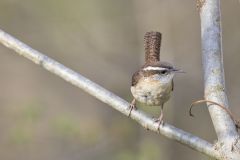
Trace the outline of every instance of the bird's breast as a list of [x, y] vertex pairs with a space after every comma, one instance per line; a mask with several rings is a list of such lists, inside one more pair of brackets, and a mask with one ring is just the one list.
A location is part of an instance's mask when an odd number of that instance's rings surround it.
[[140, 79], [138, 83], [134, 86], [131, 87], [131, 91], [135, 99], [139, 101], [148, 105], [154, 105], [152, 106], [163, 105], [170, 97], [170, 96], [172, 89], [172, 81], [165, 83], [167, 82], [162, 83], [161, 80], [154, 79], [145, 77], [145, 78]]

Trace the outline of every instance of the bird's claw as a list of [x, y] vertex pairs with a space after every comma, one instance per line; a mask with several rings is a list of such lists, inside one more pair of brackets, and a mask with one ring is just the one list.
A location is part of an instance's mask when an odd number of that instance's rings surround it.
[[160, 126], [163, 126], [164, 124], [163, 118], [161, 117], [158, 118], [153, 121], [156, 123], [158, 123], [158, 127], [157, 130], [160, 131]]
[[136, 110], [137, 109], [135, 104], [130, 104], [129, 108], [130, 110], [128, 117], [132, 116], [131, 115], [132, 110]]
[[129, 107], [130, 111], [128, 117], [132, 116], [131, 115], [131, 113], [133, 109], [136, 110], [137, 109], [136, 105], [136, 101], [137, 100], [133, 99]]

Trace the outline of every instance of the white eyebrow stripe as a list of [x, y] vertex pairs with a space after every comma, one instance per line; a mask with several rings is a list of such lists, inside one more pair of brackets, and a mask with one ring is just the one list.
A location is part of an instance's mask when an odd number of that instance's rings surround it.
[[166, 68], [159, 67], [155, 67], [149, 66], [143, 69], [144, 71], [155, 70], [159, 71], [166, 70]]

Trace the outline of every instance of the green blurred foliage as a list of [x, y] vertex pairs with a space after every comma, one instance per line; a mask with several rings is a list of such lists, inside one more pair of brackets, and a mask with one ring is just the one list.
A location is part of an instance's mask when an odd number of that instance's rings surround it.
[[12, 144], [21, 145], [26, 144], [31, 142], [32, 138], [32, 134], [27, 127], [23, 126], [19, 126], [17, 127], [13, 128], [15, 129], [10, 130], [9, 139]]
[[70, 117], [62, 116], [58, 116], [60, 117], [56, 117], [53, 124], [54, 131], [64, 137], [71, 137], [78, 138], [76, 137], [80, 135], [80, 129], [76, 121], [72, 120]]
[[40, 104], [35, 103], [34, 105], [33, 103], [28, 105], [21, 111], [20, 110], [21, 117], [24, 121], [29, 122], [35, 123], [36, 122], [40, 119], [43, 113], [44, 107], [45, 106], [40, 106]]
[[74, 143], [78, 143], [86, 145], [93, 145], [97, 143], [98, 143], [99, 139], [97, 128], [94, 128], [90, 126], [83, 127], [79, 121], [73, 118], [73, 117], [66, 114], [61, 114], [63, 115], [59, 115], [53, 118], [51, 127], [54, 135], [58, 136], [63, 140], [67, 140], [74, 141]]
[[25, 144], [30, 143], [33, 138], [34, 134], [34, 130], [36, 130], [36, 126], [41, 118], [41, 115], [42, 117], [44, 107], [41, 108], [40, 104], [36, 102], [30, 102], [32, 103], [21, 105], [23, 106], [16, 106], [20, 108], [17, 108], [14, 113], [13, 111], [13, 116], [15, 117], [15, 121], [14, 126], [9, 132], [9, 141], [15, 144]]

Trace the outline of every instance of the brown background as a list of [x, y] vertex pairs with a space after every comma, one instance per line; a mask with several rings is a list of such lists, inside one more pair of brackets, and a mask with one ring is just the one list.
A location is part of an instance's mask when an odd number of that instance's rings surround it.
[[[155, 30], [162, 32], [163, 36], [161, 51], [161, 59], [172, 63], [188, 73], [175, 76], [175, 89], [172, 99], [165, 105], [165, 121], [212, 142], [217, 139], [205, 105], [194, 108], [195, 118], [188, 117], [188, 110], [190, 103], [203, 97], [203, 82], [201, 64], [200, 23], [195, 1], [187, 0], [180, 1], [166, 0], [75, 0], [0, 0], [0, 27], [7, 32], [33, 47], [94, 81], [127, 100], [131, 101], [130, 82], [132, 73], [142, 64], [144, 59], [143, 44], [143, 36], [146, 31]], [[164, 137], [145, 130], [133, 121], [106, 105], [73, 86], [6, 48], [0, 45], [0, 54], [0, 159], [5, 160], [95, 160], [153, 160], [162, 159], [166, 160], [207, 159], [205, 156]], [[227, 91], [231, 110], [240, 117], [239, 111], [240, 79], [239, 73], [240, 63], [239, 57], [240, 47], [240, 3], [236, 0], [223, 0], [222, 8], [223, 45]], [[154, 115], [159, 115], [159, 108], [155, 108], [140, 106], [140, 108]]]

